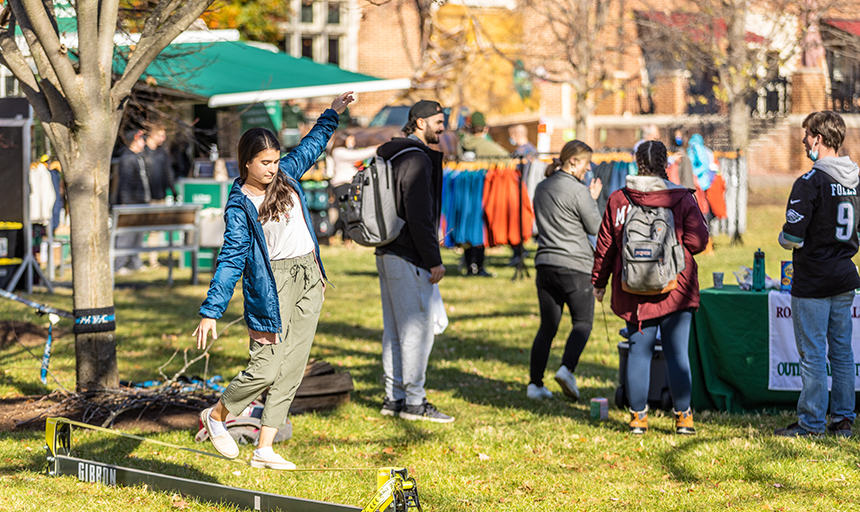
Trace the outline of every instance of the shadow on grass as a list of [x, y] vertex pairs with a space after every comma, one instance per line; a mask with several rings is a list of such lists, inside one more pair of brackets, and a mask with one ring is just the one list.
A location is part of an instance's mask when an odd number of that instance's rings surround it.
[[[573, 402], [559, 393], [552, 400], [534, 401], [525, 396], [526, 383], [495, 379], [473, 366], [472, 361], [496, 361], [506, 365], [522, 367], [524, 381], [528, 380], [529, 351], [481, 338], [476, 335], [442, 335], [437, 337], [427, 370], [426, 389], [447, 390], [470, 403], [504, 408], [513, 407], [542, 414], [587, 418], [589, 412], [572, 407]], [[316, 342], [316, 349], [336, 351], [341, 358], [352, 357], [350, 366], [342, 368], [349, 371], [357, 385], [352, 397], [354, 401], [372, 408], [381, 407], [384, 388], [382, 379], [381, 348], [382, 329], [363, 328], [359, 325], [321, 320], [317, 333], [347, 337], [374, 343], [372, 354], [365, 350], [348, 348], [334, 342]], [[614, 397], [618, 371], [617, 366], [581, 361], [576, 370], [577, 376], [609, 380], [609, 385], [581, 387], [580, 405], [595, 397]], [[546, 380], [551, 380], [555, 370], [551, 366], [546, 373]], [[451, 363], [468, 369], [455, 368], [443, 363]]]
[[[20, 395], [26, 396], [43, 395], [48, 393], [46, 386], [42, 385], [38, 379], [30, 380], [25, 380], [19, 379], [9, 374], [0, 374], [0, 381], [3, 385], [11, 387], [17, 390]], [[0, 368], [8, 367], [6, 357], [0, 357]], [[38, 372], [38, 363], [34, 363], [33, 368], [34, 375]], [[49, 380], [50, 385], [55, 384]]]
[[[806, 439], [790, 440], [766, 434], [757, 440], [758, 446], [753, 450], [744, 450], [745, 454], [733, 462], [735, 471], [739, 474], [733, 479], [768, 486], [772, 485], [786, 492], [820, 494], [822, 481], [814, 480], [808, 485], [791, 484], [784, 470], [775, 469], [768, 472], [767, 467], [780, 468], [783, 461], [790, 463], [806, 459], [809, 463], [833, 461], [816, 460], [820, 455], [809, 449], [819, 443], [838, 447], [839, 451], [847, 452], [844, 459], [855, 462], [860, 456], [860, 449], [854, 441], [840, 438]], [[696, 469], [696, 465], [701, 466], [702, 458], [699, 452], [711, 445], [736, 441], [737, 437], [718, 436], [702, 437], [684, 439], [675, 447], [665, 450], [659, 457], [663, 466], [675, 480], [687, 483], [703, 483], [719, 479], [707, 473], [707, 469]], [[723, 461], [716, 456], [712, 459], [711, 466], [723, 467]], [[760, 498], [750, 497], [750, 503], [760, 503]], [[839, 474], [843, 470], [834, 470], [833, 474]], [[844, 471], [855, 470], [852, 465]]]

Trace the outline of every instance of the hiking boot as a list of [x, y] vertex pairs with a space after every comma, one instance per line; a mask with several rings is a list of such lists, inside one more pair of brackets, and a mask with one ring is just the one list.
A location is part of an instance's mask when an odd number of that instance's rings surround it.
[[527, 398], [534, 400], [539, 400], [552, 397], [552, 392], [544, 386], [538, 386], [532, 383], [527, 386]]
[[824, 433], [810, 431], [800, 426], [798, 422], [796, 422], [786, 427], [775, 430], [774, 435], [786, 437], [821, 437]]
[[577, 386], [575, 377], [566, 366], [562, 365], [559, 369], [555, 376], [555, 379], [560, 386], [564, 394], [575, 401], [580, 398], [580, 393]]
[[296, 468], [295, 464], [286, 460], [277, 453], [271, 452], [261, 455], [256, 449], [250, 463], [251, 467], [279, 470], [292, 470]]
[[199, 418], [204, 427], [209, 434], [209, 438], [217, 451], [222, 455], [230, 459], [236, 458], [239, 454], [239, 449], [234, 439], [228, 432], [224, 432], [216, 436], [213, 435], [210, 423], [210, 415], [214, 406], [203, 410], [200, 414]]
[[838, 422], [834, 421], [829, 424], [826, 429], [826, 433], [829, 435], [835, 435], [848, 438], [852, 436], [852, 432], [853, 422], [846, 418], [844, 418]]
[[399, 417], [406, 420], [415, 421], [420, 420], [441, 423], [448, 423], [452, 422], [456, 419], [439, 411], [425, 399], [421, 405], [412, 405], [406, 404], [402, 411], [400, 412]]
[[695, 435], [696, 431], [694, 427], [692, 412], [689, 407], [686, 411], [680, 412], [672, 410], [675, 418], [676, 434], [683, 435]]
[[397, 417], [405, 407], [405, 399], [393, 400], [390, 399], [386, 396], [383, 400], [382, 407], [380, 411], [381, 415], [388, 416]]
[[648, 423], [647, 414], [648, 406], [642, 411], [630, 411], [631, 415], [631, 419], [629, 423], [629, 432], [634, 435], [642, 435], [646, 433], [648, 429]]

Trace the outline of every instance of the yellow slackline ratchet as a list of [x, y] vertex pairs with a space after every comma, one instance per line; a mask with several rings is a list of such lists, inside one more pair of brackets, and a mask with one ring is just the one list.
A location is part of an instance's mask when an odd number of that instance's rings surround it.
[[[281, 510], [285, 512], [338, 512], [347, 510], [365, 512], [421, 512], [422, 508], [419, 501], [417, 487], [414, 477], [409, 476], [407, 469], [399, 467], [385, 467], [376, 469], [377, 490], [364, 508], [266, 493], [187, 479], [105, 464], [71, 456], [71, 426], [87, 429], [194, 453], [248, 466], [248, 461], [227, 458], [216, 453], [194, 449], [88, 424], [60, 417], [46, 419], [45, 441], [49, 465], [48, 474], [53, 476], [74, 475], [83, 481], [104, 483], [108, 485], [144, 485], [154, 490], [177, 492], [217, 503], [231, 503], [241, 507], [257, 510]], [[352, 471], [373, 470], [373, 468], [299, 468], [289, 471]]]

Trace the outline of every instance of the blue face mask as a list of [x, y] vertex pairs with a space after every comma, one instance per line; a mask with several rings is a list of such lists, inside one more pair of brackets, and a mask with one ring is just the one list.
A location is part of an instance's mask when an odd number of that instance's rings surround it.
[[816, 150], [809, 150], [808, 153], [808, 157], [811, 161], [815, 162], [818, 160], [819, 156], [819, 152], [816, 148]]
[[680, 146], [679, 147], [683, 145], [683, 139], [680, 137], [676, 137], [674, 141], [676, 146]]

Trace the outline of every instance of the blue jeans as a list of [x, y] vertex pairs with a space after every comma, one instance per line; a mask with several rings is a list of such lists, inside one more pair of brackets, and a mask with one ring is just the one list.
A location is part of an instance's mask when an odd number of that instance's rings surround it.
[[851, 291], [830, 297], [817, 299], [792, 297], [792, 317], [797, 347], [800, 357], [800, 367], [802, 390], [798, 401], [797, 410], [800, 426], [807, 430], [820, 433], [825, 430], [828, 401], [828, 373], [826, 358], [830, 363], [832, 382], [830, 397], [831, 420], [838, 422], [845, 418], [853, 421], [855, 417], [855, 367], [852, 346], [852, 326], [851, 309], [855, 293]]
[[656, 343], [657, 329], [659, 325], [662, 339], [662, 349], [667, 364], [669, 387], [675, 411], [686, 411], [690, 408], [691, 394], [691, 372], [688, 354], [689, 336], [692, 317], [692, 311], [688, 309], [669, 314], [660, 318], [644, 321], [640, 324], [627, 322], [628, 333], [632, 333], [629, 338], [629, 351], [627, 367], [627, 390], [631, 411], [642, 411], [646, 408], [650, 382], [651, 361]]

